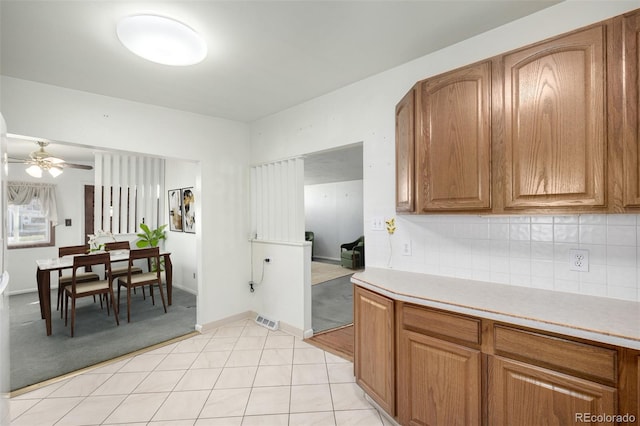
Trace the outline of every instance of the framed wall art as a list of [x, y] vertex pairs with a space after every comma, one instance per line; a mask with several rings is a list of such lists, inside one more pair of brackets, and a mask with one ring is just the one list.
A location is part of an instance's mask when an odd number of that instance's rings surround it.
[[184, 232], [191, 233], [195, 233], [195, 198], [193, 190], [193, 186], [188, 188], [182, 188], [182, 216], [183, 224], [182, 228]]
[[169, 213], [169, 227], [170, 231], [183, 232], [183, 221], [182, 198], [182, 193], [181, 189], [173, 189], [168, 191]]

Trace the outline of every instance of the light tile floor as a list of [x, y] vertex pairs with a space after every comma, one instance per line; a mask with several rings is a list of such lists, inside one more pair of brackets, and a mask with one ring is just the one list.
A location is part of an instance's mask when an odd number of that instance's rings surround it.
[[315, 347], [281, 331], [273, 332], [257, 325], [252, 320], [242, 320], [200, 335], [104, 366], [10, 399], [12, 426], [147, 425], [162, 426], [309, 425], [390, 425], [387, 419], [380, 415], [364, 397], [363, 391], [354, 383], [352, 363]]

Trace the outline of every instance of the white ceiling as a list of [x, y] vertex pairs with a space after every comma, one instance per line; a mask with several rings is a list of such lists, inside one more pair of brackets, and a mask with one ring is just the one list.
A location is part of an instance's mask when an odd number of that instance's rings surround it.
[[357, 180], [363, 180], [363, 149], [362, 142], [337, 149], [315, 153], [305, 156], [304, 163], [304, 181], [305, 185], [310, 185]]
[[[0, 5], [0, 72], [8, 76], [203, 114], [247, 122], [256, 120], [401, 64], [554, 4], [559, 1], [500, 0], [496, 1], [309, 1], [123, 1], [1, 0]], [[184, 22], [203, 35], [209, 46], [209, 54], [203, 63], [189, 67], [171, 67], [148, 62], [132, 54], [121, 45], [115, 33], [116, 22], [125, 15], [151, 13], [173, 17]]]
[[[252, 1], [169, 1], [114, 1], [0, 0], [0, 73], [12, 77], [244, 122], [251, 122], [404, 63], [559, 2], [559, 0], [531, 1], [524, 0], [470, 1], [361, 1], [266, 0]], [[209, 45], [209, 54], [203, 63], [189, 67], [170, 67], [145, 61], [127, 51], [116, 38], [115, 25], [121, 17], [140, 13], [150, 13], [173, 17], [184, 22], [203, 35]], [[305, 156], [305, 184], [313, 184], [362, 179], [362, 145]], [[46, 151], [69, 162], [92, 163], [94, 149], [51, 142]], [[34, 141], [11, 138], [8, 147], [10, 157], [25, 158], [38, 147]]]

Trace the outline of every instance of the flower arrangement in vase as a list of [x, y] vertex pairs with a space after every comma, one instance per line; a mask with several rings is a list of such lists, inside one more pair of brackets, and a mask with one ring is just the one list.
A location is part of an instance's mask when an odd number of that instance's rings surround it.
[[116, 240], [114, 236], [111, 232], [102, 230], [98, 230], [94, 234], [90, 234], [88, 242], [89, 248], [89, 253], [99, 252], [104, 251], [105, 243], [110, 242], [115, 242]]
[[385, 221], [386, 229], [388, 233], [389, 246], [389, 250], [388, 267], [392, 269], [392, 247], [391, 236], [395, 233], [396, 229], [395, 218], [391, 218]]

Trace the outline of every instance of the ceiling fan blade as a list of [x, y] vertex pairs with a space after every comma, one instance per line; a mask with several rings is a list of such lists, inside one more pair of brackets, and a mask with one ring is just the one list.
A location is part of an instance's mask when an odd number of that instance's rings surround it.
[[69, 163], [63, 162], [64, 163], [55, 164], [55, 166], [68, 168], [72, 168], [86, 170], [93, 170], [93, 166], [87, 165]]
[[47, 157], [41, 159], [44, 161], [46, 161], [57, 165], [65, 162], [63, 159], [51, 156]]

